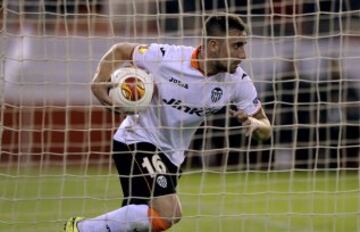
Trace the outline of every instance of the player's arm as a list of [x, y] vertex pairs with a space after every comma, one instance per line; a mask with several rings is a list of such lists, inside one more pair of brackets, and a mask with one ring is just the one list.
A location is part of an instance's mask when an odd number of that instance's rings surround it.
[[265, 113], [262, 107], [255, 113], [255, 114], [250, 116], [245, 113], [246, 112], [240, 111], [235, 111], [231, 110], [230, 112], [233, 116], [237, 117], [240, 122], [245, 126], [246, 134], [246, 136], [248, 136], [252, 133], [255, 138], [259, 140], [266, 140], [270, 138], [271, 136], [272, 131], [270, 122]]
[[115, 83], [110, 83], [111, 77], [112, 72], [120, 66], [126, 62], [132, 61], [132, 56], [134, 49], [138, 44], [134, 43], [119, 43], [112, 46], [105, 54], [101, 59], [98, 65], [94, 76], [91, 83], [91, 89], [96, 98], [105, 106], [112, 107], [113, 103], [111, 99], [108, 94], [109, 88], [113, 87]]

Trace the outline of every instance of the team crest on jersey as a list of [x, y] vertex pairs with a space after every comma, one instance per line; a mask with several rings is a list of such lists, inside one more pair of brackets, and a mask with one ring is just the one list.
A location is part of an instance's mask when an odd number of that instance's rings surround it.
[[218, 87], [214, 88], [211, 92], [211, 99], [213, 103], [214, 101], [214, 103], [219, 101], [223, 95], [223, 90], [221, 88]]
[[156, 180], [157, 183], [160, 187], [165, 188], [167, 187], [167, 181], [165, 177], [163, 175], [159, 175]]

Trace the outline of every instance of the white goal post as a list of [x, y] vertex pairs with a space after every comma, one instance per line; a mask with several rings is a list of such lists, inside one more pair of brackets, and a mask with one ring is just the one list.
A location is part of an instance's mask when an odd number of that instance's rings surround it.
[[225, 109], [209, 117], [196, 133], [188, 151], [178, 189], [184, 212], [183, 219], [169, 231], [309, 231], [360, 231], [360, 49], [360, 3], [356, 0], [196, 0], [3, 0], [0, 4], [0, 224], [0, 231], [60, 231], [69, 216], [93, 217], [121, 206], [122, 194], [116, 171], [111, 158], [111, 137], [123, 118], [106, 110], [95, 98], [90, 90], [90, 83], [100, 58], [116, 42], [159, 43], [198, 46], [202, 37], [201, 26], [208, 15], [238, 15], [248, 24], [249, 32], [246, 48], [247, 58], [241, 65], [254, 82], [273, 129], [273, 135], [269, 141], [259, 142], [245, 137], [238, 122], [229, 116]]

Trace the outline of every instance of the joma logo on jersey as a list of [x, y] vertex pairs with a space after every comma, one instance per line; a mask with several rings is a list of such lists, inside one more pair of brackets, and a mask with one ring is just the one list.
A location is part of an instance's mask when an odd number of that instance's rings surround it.
[[181, 82], [181, 81], [176, 79], [172, 77], [169, 79], [170, 84], [171, 83], [173, 83], [183, 88], [188, 89], [188, 84], [186, 83]]
[[187, 113], [191, 115], [196, 115], [200, 117], [204, 117], [203, 116], [212, 114], [217, 112], [220, 109], [214, 108], [201, 108], [188, 106], [183, 104], [184, 103], [180, 100], [177, 100], [173, 98], [169, 100], [163, 99], [163, 102], [172, 107], [180, 111]]

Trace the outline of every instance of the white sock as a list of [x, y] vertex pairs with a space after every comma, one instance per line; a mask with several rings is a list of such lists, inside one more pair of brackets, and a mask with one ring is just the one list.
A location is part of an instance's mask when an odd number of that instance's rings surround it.
[[150, 225], [148, 217], [148, 211], [149, 207], [146, 205], [128, 205], [123, 207], [95, 218], [86, 219], [81, 221], [77, 225], [79, 232], [131, 232], [136, 231], [140, 232], [149, 230]]

